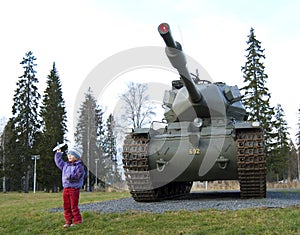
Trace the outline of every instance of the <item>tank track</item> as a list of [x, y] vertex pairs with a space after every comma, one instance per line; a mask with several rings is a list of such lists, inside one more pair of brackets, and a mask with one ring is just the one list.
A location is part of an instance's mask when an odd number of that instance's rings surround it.
[[240, 190], [241, 198], [262, 198], [266, 197], [266, 159], [265, 155], [264, 134], [262, 129], [243, 129], [241, 130], [237, 130], [236, 140], [237, 154], [238, 173], [238, 177], [240, 185]]
[[148, 146], [150, 139], [145, 135], [141, 135], [135, 136], [130, 134], [125, 137], [123, 148], [123, 165], [126, 181], [131, 194], [135, 201], [142, 202], [148, 202], [159, 201], [176, 197], [184, 195], [190, 192], [192, 186], [192, 182], [171, 182], [161, 187], [157, 188], [153, 188], [152, 185], [148, 161], [149, 163], [148, 154]]

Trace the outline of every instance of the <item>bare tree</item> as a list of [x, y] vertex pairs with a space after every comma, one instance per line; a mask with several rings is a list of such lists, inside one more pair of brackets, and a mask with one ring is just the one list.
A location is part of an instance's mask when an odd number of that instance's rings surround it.
[[120, 96], [120, 99], [124, 101], [124, 113], [122, 116], [123, 121], [125, 121], [128, 126], [132, 126], [134, 128], [140, 128], [146, 125], [151, 122], [151, 118], [155, 115], [154, 109], [154, 105], [150, 102], [149, 97], [146, 93], [148, 89], [147, 84], [143, 84], [131, 82], [127, 84], [128, 90]]

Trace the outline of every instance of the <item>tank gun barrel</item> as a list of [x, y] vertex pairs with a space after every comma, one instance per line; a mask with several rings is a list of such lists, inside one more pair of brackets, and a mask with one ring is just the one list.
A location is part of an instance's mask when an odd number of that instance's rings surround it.
[[164, 41], [166, 45], [166, 47], [165, 51], [168, 58], [173, 67], [177, 70], [180, 75], [189, 94], [190, 100], [194, 103], [199, 103], [202, 97], [197, 88], [190, 74], [186, 65], [187, 64], [185, 56], [183, 52], [182, 53], [182, 48], [180, 44], [174, 40], [171, 33], [170, 26], [166, 23], [162, 23], [158, 26], [158, 30]]
[[158, 30], [164, 41], [167, 47], [170, 47], [176, 49], [180, 48], [179, 50], [181, 50], [181, 47], [179, 43], [175, 42], [171, 34], [170, 28], [168, 24], [166, 23], [161, 23], [158, 28]]

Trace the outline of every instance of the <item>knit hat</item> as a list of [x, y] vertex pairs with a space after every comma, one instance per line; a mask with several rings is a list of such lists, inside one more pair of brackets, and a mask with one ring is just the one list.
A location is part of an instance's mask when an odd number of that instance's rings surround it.
[[68, 150], [68, 154], [70, 154], [76, 157], [77, 158], [81, 158], [82, 152], [78, 147], [74, 146]]

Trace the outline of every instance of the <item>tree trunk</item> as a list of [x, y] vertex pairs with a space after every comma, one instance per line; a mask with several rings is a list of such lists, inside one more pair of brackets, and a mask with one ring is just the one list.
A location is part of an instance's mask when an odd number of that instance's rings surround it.
[[29, 191], [29, 177], [30, 169], [29, 171], [30, 167], [28, 166], [26, 171], [25, 174], [25, 180], [24, 189], [24, 193], [28, 193]]

